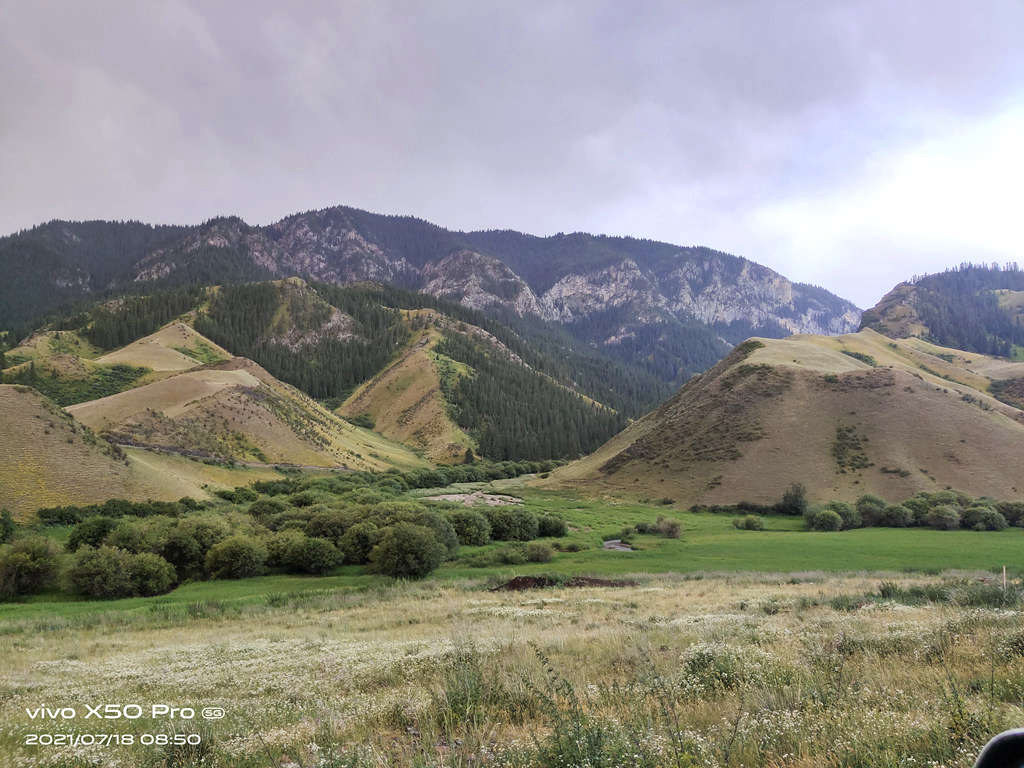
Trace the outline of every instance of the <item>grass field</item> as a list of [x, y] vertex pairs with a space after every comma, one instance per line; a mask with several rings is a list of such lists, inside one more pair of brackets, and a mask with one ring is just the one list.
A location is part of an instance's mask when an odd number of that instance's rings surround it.
[[[583, 551], [557, 553], [550, 563], [472, 568], [473, 556], [502, 544], [467, 548], [422, 583], [394, 582], [348, 565], [325, 577], [270, 575], [254, 579], [186, 583], [165, 596], [111, 601], [79, 601], [45, 594], [0, 608], [0, 765], [53, 766], [351, 767], [374, 766], [764, 766], [798, 768], [825, 766], [967, 766], [988, 736], [1024, 718], [1024, 631], [1018, 596], [1024, 529], [987, 532], [873, 528], [833, 533], [806, 532], [799, 518], [768, 516], [763, 531], [737, 531], [729, 515], [683, 513], [668, 505], [623, 503], [525, 487], [522, 478], [448, 488], [517, 494], [529, 510], [561, 514], [572, 528], [560, 544], [577, 543]], [[110, 703], [225, 708], [224, 720], [31, 721], [25, 708]], [[200, 746], [26, 746], [27, 733], [199, 735]], [[630, 583], [625, 586], [494, 592], [488, 589], [518, 574], [610, 576]], [[605, 551], [600, 545], [626, 525], [653, 521], [660, 513], [678, 518], [684, 524], [680, 539], [636, 535], [634, 552]], [[992, 576], [1005, 563], [1012, 574], [1007, 597]], [[69, 529], [53, 527], [48, 533], [61, 541]]]
[[[522, 487], [522, 479], [484, 484], [460, 484], [444, 490], [457, 492], [484, 488], [522, 496], [526, 508], [538, 513], [557, 514], [570, 522], [570, 535], [558, 540], [562, 546], [573, 542], [584, 548], [578, 552], [555, 552], [552, 562], [472, 567], [469, 563], [482, 553], [507, 547], [503, 541], [480, 547], [461, 547], [458, 558], [442, 565], [430, 578], [442, 582], [470, 579], [497, 583], [520, 574], [619, 576], [626, 574], [699, 574], [741, 572], [784, 573], [815, 571], [839, 573], [886, 571], [937, 573], [950, 569], [999, 572], [1004, 564], [1012, 577], [1024, 573], [1024, 528], [1009, 528], [1003, 531], [940, 531], [922, 528], [866, 528], [830, 533], [806, 531], [801, 517], [764, 516], [764, 531], [741, 531], [733, 527], [731, 515], [681, 512], [669, 506], [586, 499], [570, 492], [545, 491]], [[163, 597], [107, 601], [68, 601], [64, 596], [39, 595], [23, 603], [0, 603], [0, 620], [144, 610], [153, 603], [184, 606], [213, 601], [248, 603], [261, 601], [269, 594], [301, 593], [310, 590], [362, 589], [390, 584], [390, 580], [366, 574], [361, 566], [342, 566], [326, 577], [272, 575], [237, 581], [188, 582]], [[617, 537], [624, 526], [653, 521], [660, 515], [675, 517], [684, 525], [679, 540], [652, 535], [634, 535], [632, 552], [603, 550], [602, 541]], [[68, 529], [51, 527], [45, 530], [60, 541]], [[410, 494], [415, 497], [439, 493], [434, 489]]]
[[[8, 766], [339, 766], [790, 766], [966, 766], [989, 735], [1021, 720], [1023, 695], [1022, 626], [1016, 611], [879, 598], [879, 579], [815, 573], [792, 578], [745, 574], [711, 577], [640, 577], [632, 587], [494, 593], [466, 581], [436, 581], [333, 592], [268, 593], [262, 600], [234, 606], [218, 601], [176, 607], [159, 598], [124, 623], [114, 614], [94, 614], [94, 622], [0, 622], [0, 720], [0, 756]], [[93, 706], [104, 703], [224, 708], [224, 720], [186, 722], [169, 718], [33, 723], [24, 710], [40, 706]], [[25, 747], [27, 733], [83, 734], [199, 734], [200, 746]], [[936, 579], [890, 575], [888, 589], [919, 590]]]

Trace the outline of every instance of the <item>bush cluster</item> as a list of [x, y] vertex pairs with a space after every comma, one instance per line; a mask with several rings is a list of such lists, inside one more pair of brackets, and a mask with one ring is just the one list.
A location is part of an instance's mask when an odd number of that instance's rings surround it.
[[[951, 530], [962, 529], [999, 531], [1010, 525], [1024, 526], [1024, 502], [1000, 502], [987, 498], [975, 498], [953, 491], [941, 491], [932, 493], [922, 492], [898, 504], [892, 504], [874, 494], [861, 495], [854, 504], [834, 501], [823, 505], [810, 505], [804, 515], [808, 529], [833, 531], [864, 527], [927, 527], [939, 530]], [[836, 525], [833, 513], [840, 518], [840, 525]]]
[[[69, 525], [67, 581], [72, 591], [87, 597], [110, 598], [163, 593], [187, 579], [246, 578], [271, 571], [323, 575], [343, 564], [364, 565], [374, 572], [401, 578], [421, 578], [458, 553], [459, 545], [481, 546], [493, 540], [536, 543], [518, 553], [525, 560], [545, 562], [553, 556], [551, 546], [531, 541], [539, 536], [558, 537], [567, 534], [566, 522], [555, 516], [539, 516], [520, 508], [490, 508], [483, 512], [398, 499], [411, 489], [499, 479], [530, 472], [550, 471], [558, 462], [477, 463], [408, 472], [366, 473], [356, 472], [315, 479], [293, 476], [218, 492], [219, 501], [135, 502], [117, 499], [94, 505], [53, 507], [39, 510], [37, 516], [42, 525]], [[60, 558], [57, 547], [48, 539], [27, 537], [0, 548], [0, 596], [8, 598], [44, 590], [58, 582]], [[15, 535], [16, 526], [9, 515], [0, 511], [0, 544]]]

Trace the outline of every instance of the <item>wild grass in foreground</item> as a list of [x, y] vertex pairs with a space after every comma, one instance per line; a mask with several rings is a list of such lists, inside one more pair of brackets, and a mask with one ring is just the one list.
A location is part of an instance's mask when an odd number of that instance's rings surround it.
[[[153, 609], [150, 623], [127, 624], [115, 632], [103, 624], [0, 633], [0, 762], [13, 765], [96, 766], [574, 766], [967, 766], [988, 736], [1024, 718], [1024, 635], [1018, 587], [979, 581], [979, 574], [846, 576], [807, 573], [782, 576], [749, 574], [640, 577], [628, 587], [489, 592], [473, 584], [434, 581], [349, 592], [271, 593], [260, 606], [187, 615]], [[106, 701], [225, 707], [227, 718], [202, 724], [202, 744], [188, 747], [28, 748], [23, 734], [35, 730], [23, 710], [40, 704], [77, 706]], [[199, 726], [165, 721], [104, 722], [104, 732], [189, 731]], [[81, 724], [57, 723], [48, 730], [82, 730]]]

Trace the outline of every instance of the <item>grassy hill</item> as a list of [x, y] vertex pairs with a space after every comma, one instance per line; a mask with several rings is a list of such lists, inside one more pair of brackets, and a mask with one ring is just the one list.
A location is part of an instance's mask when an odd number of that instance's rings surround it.
[[670, 498], [687, 503], [773, 502], [791, 482], [803, 482], [814, 499], [852, 499], [869, 491], [887, 498], [905, 498], [917, 492], [954, 488], [974, 494], [1010, 498], [1024, 498], [1024, 412], [992, 396], [1000, 381], [1024, 377], [1024, 363], [940, 347], [917, 338], [890, 339], [868, 329], [858, 333], [834, 337], [810, 336], [749, 340], [707, 373], [692, 380], [660, 408], [636, 422], [589, 457], [557, 471], [549, 482], [553, 485], [581, 484], [592, 489]]
[[156, 473], [138, 472], [124, 453], [101, 440], [89, 429], [32, 388], [0, 384], [0, 507], [9, 507], [16, 516], [23, 518], [39, 507], [98, 502], [115, 496], [164, 499], [181, 497], [169, 495]]
[[436, 328], [424, 328], [416, 333], [394, 361], [370, 380], [362, 385], [337, 409], [337, 413], [348, 419], [370, 419], [376, 432], [420, 450], [429, 460], [438, 463], [462, 462], [468, 449], [478, 450], [473, 441], [452, 419], [442, 389], [442, 374], [455, 375], [456, 365], [453, 360], [446, 366], [434, 348], [443, 336]]
[[194, 455], [265, 464], [290, 464], [323, 467], [341, 466], [358, 469], [425, 466], [425, 462], [408, 449], [342, 420], [296, 389], [276, 380], [258, 365], [241, 357], [189, 370], [119, 394], [70, 407], [69, 412], [85, 424], [118, 443]]

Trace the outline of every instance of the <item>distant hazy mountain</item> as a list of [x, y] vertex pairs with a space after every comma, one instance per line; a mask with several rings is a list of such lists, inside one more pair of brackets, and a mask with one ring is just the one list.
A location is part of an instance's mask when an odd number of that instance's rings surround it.
[[136, 222], [52, 222], [0, 239], [0, 268], [7, 278], [0, 287], [0, 327], [19, 328], [60, 304], [107, 292], [184, 285], [227, 283], [297, 276], [330, 283], [381, 282], [448, 298], [496, 316], [558, 323], [574, 336], [629, 362], [640, 362], [662, 380], [676, 382], [714, 363], [735, 343], [752, 334], [777, 337], [795, 333], [836, 334], [856, 329], [861, 314], [854, 305], [820, 288], [796, 283], [752, 261], [702, 247], [684, 247], [641, 239], [574, 234], [537, 237], [511, 231], [453, 232], [416, 218], [378, 215], [343, 206], [293, 215], [267, 227], [250, 226], [238, 218], [216, 218], [196, 227], [153, 226]]

